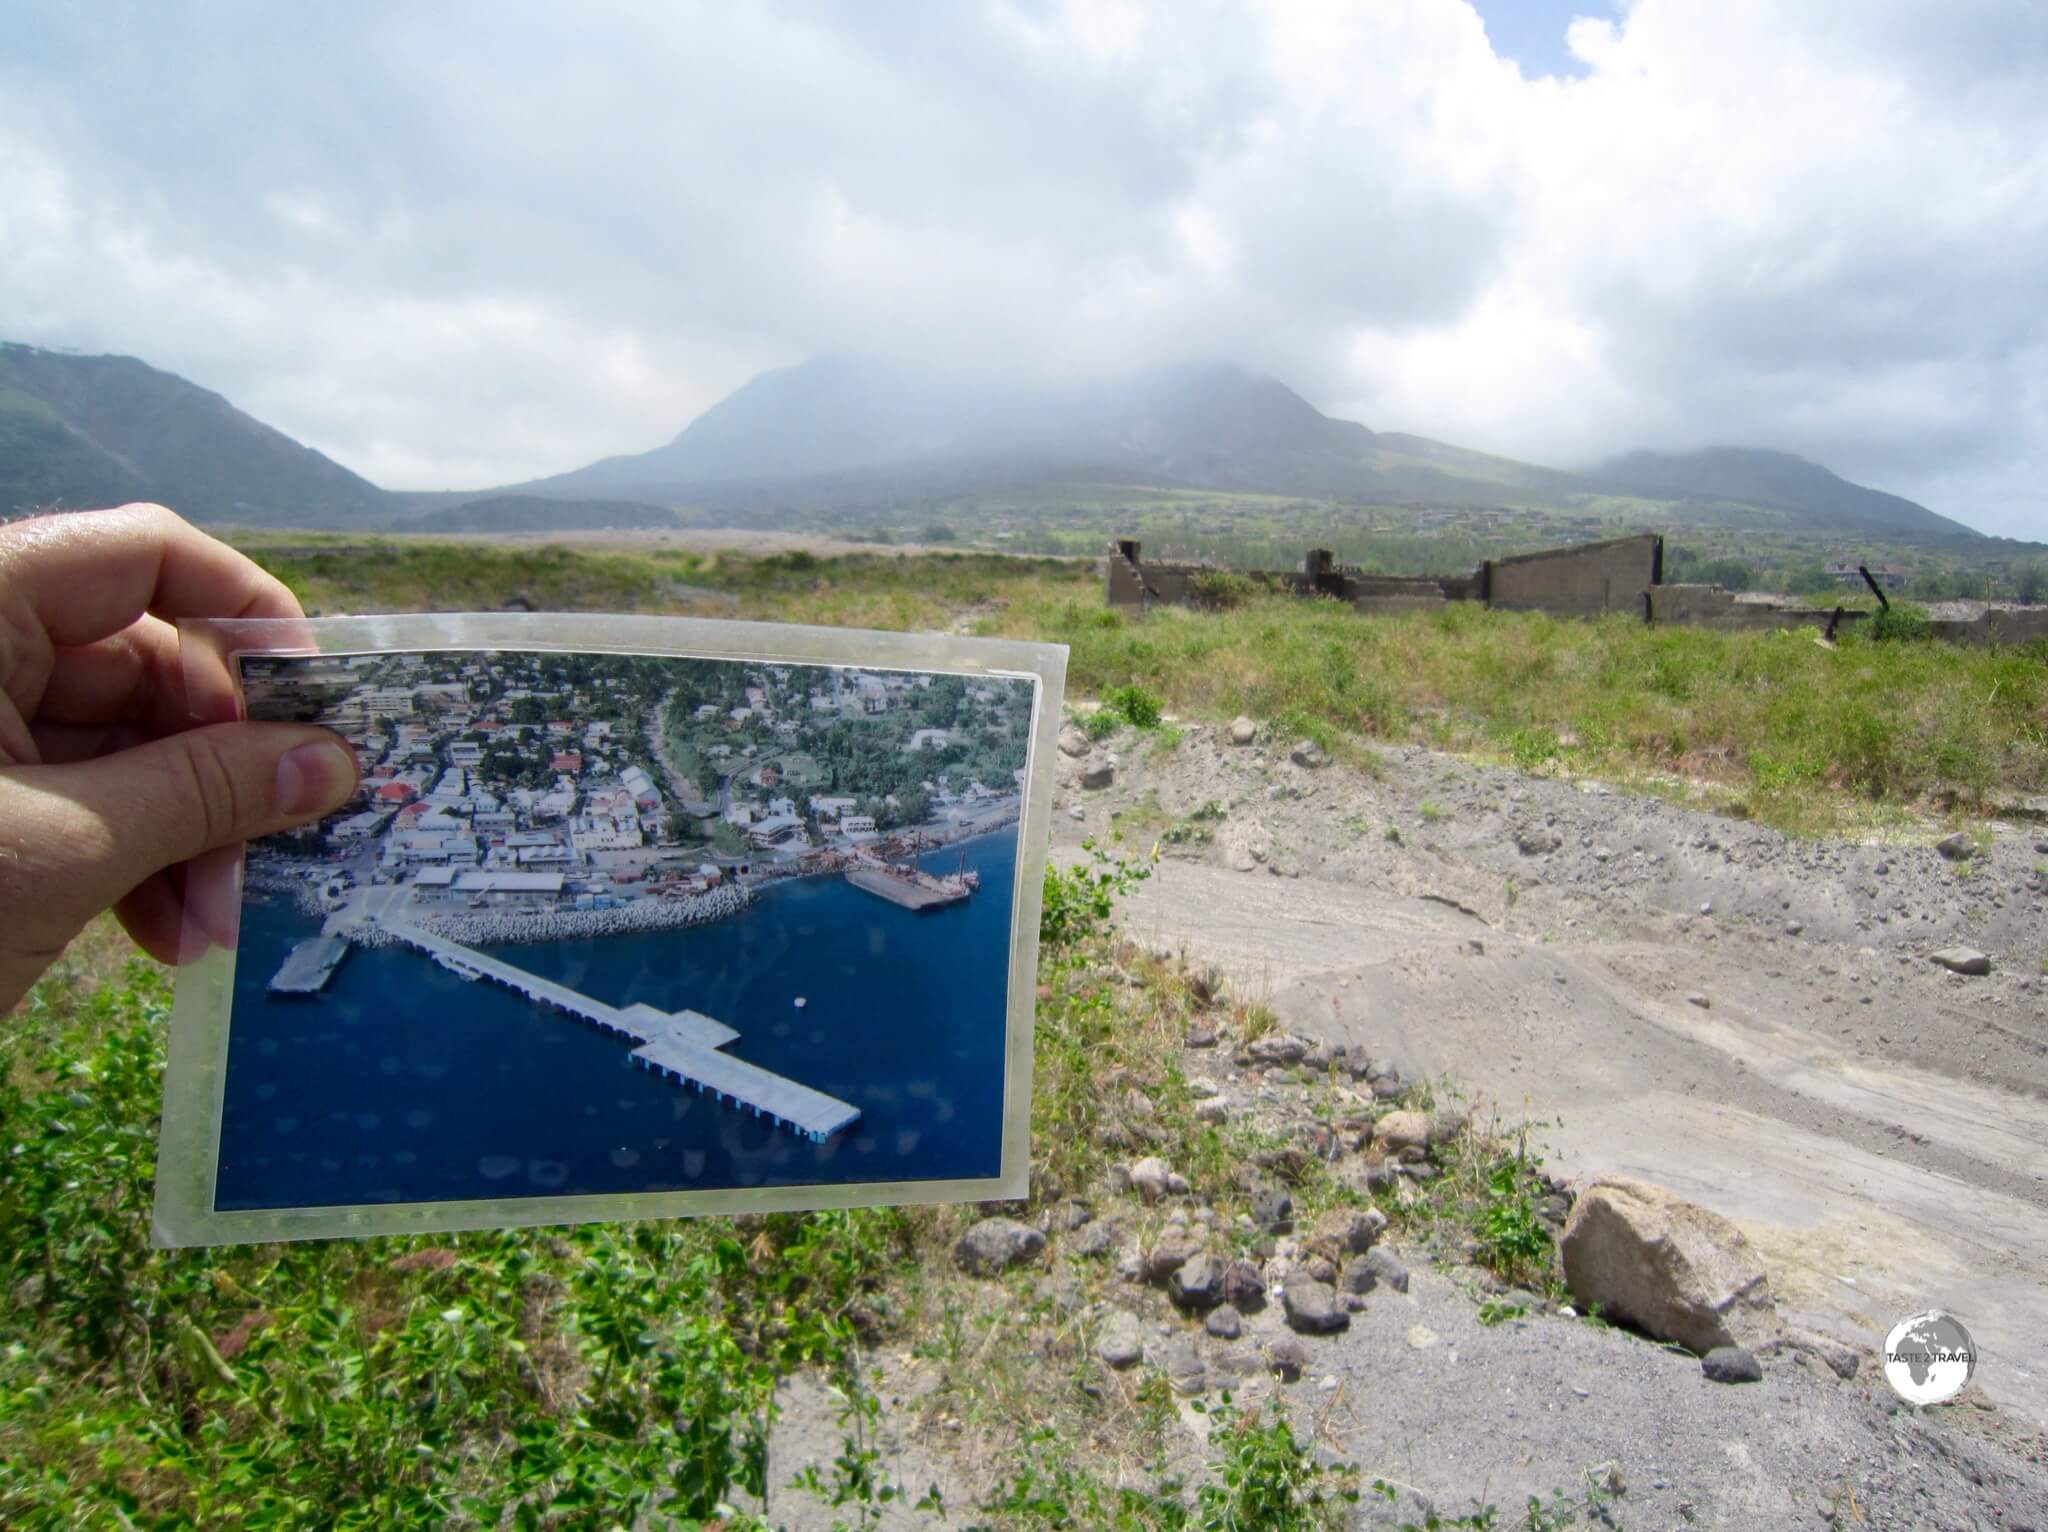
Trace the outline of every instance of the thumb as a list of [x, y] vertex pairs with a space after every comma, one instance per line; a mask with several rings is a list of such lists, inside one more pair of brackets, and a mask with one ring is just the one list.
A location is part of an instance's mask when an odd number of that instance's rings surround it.
[[192, 729], [77, 764], [15, 769], [0, 776], [0, 842], [10, 843], [16, 873], [34, 873], [32, 898], [0, 867], [0, 918], [52, 930], [59, 946], [95, 915], [173, 864], [316, 819], [340, 806], [354, 791], [359, 777], [353, 751], [334, 734], [309, 726], [238, 722]]

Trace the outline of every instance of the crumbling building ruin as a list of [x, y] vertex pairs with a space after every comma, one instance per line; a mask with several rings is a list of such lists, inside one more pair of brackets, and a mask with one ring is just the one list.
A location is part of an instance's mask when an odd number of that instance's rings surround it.
[[[1772, 596], [1739, 596], [1716, 585], [1663, 583], [1664, 537], [1656, 532], [1484, 561], [1470, 573], [1389, 577], [1338, 564], [1329, 550], [1311, 549], [1297, 571], [1227, 572], [1201, 564], [1144, 561], [1137, 540], [1118, 540], [1109, 549], [1105, 570], [1106, 596], [1110, 607], [1141, 613], [1152, 605], [1219, 606], [1247, 582], [1266, 589], [1345, 602], [1361, 613], [1382, 614], [1434, 610], [1454, 601], [1475, 601], [1492, 608], [1584, 617], [1627, 612], [1651, 624], [1758, 630], [1809, 625], [1832, 634], [1868, 619], [1864, 611], [1811, 606]], [[1991, 607], [1966, 618], [1936, 618], [1931, 624], [1934, 637], [1965, 643], [2023, 643], [2048, 638], [2048, 607]]]

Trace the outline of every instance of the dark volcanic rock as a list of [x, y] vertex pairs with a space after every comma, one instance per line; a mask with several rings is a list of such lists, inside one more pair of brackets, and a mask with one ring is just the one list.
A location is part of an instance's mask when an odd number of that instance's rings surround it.
[[1236, 1340], [1241, 1333], [1242, 1325], [1240, 1312], [1233, 1306], [1225, 1303], [1210, 1311], [1204, 1322], [1205, 1331], [1214, 1338], [1225, 1340]]
[[1749, 1351], [1739, 1346], [1722, 1346], [1711, 1349], [1702, 1359], [1702, 1373], [1708, 1380], [1723, 1383], [1761, 1382], [1762, 1372], [1758, 1359]]
[[1011, 1266], [1034, 1259], [1045, 1246], [1045, 1236], [1038, 1230], [1006, 1218], [989, 1218], [974, 1224], [961, 1236], [954, 1249], [955, 1262], [965, 1271], [978, 1276], [992, 1276]]
[[1207, 1252], [1196, 1252], [1172, 1273], [1168, 1282], [1169, 1294], [1175, 1303], [1184, 1309], [1199, 1311], [1213, 1308], [1224, 1301], [1224, 1266]]
[[1228, 1263], [1222, 1275], [1222, 1291], [1225, 1302], [1244, 1313], [1256, 1312], [1264, 1308], [1267, 1300], [1264, 1280], [1258, 1268], [1249, 1260], [1237, 1259]]
[[1279, 1336], [1267, 1341], [1265, 1349], [1270, 1369], [1285, 1382], [1298, 1381], [1309, 1360], [1307, 1348], [1294, 1336]]
[[1336, 1293], [1329, 1284], [1315, 1280], [1303, 1272], [1289, 1275], [1283, 1287], [1283, 1305], [1289, 1327], [1303, 1334], [1326, 1334], [1346, 1328], [1350, 1322], [1350, 1314], [1338, 1303]]

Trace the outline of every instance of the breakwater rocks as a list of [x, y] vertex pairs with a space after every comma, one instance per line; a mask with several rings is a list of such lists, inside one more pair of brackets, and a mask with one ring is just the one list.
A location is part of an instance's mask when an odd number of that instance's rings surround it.
[[493, 910], [414, 915], [419, 925], [446, 939], [476, 946], [575, 939], [687, 927], [737, 915], [752, 899], [743, 886], [729, 884], [703, 894], [676, 899], [636, 898], [618, 907], [606, 909], [539, 911]]

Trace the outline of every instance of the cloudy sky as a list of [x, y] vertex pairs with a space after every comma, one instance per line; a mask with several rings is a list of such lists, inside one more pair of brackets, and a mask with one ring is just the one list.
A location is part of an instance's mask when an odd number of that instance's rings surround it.
[[1566, 467], [1624, 448], [1732, 442], [1786, 447], [1989, 531], [2048, 538], [2048, 13], [2041, 0], [1289, 0], [1271, 5], [973, 0], [878, 4], [84, 5], [11, 0], [0, 28], [0, 338], [133, 354], [190, 378], [389, 487], [482, 487], [655, 445], [757, 370], [836, 350], [1047, 375], [1216, 355], [1277, 375], [1331, 413]]

